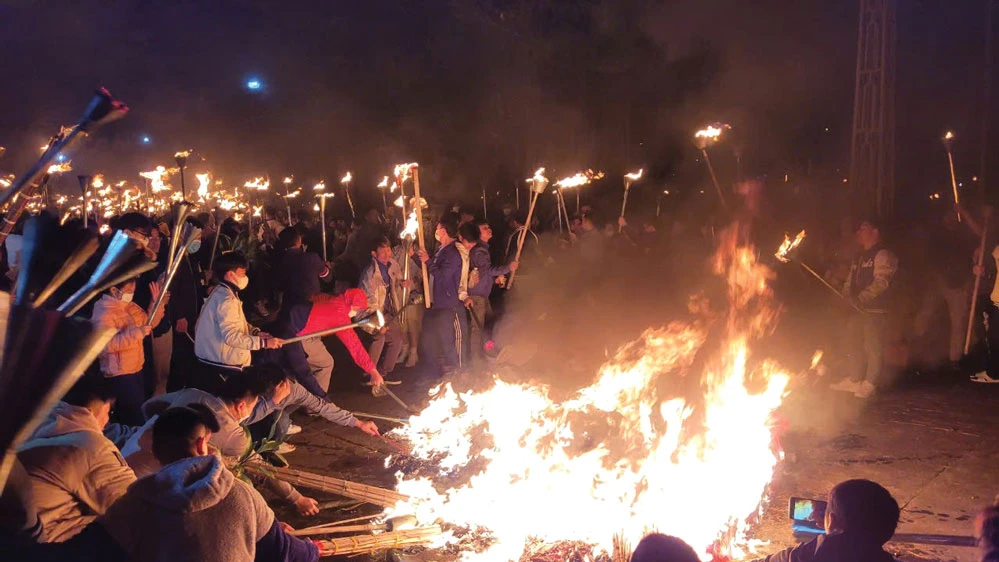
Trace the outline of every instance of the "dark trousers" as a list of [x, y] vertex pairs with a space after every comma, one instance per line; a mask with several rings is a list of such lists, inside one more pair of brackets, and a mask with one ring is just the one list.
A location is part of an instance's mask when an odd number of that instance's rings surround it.
[[231, 376], [239, 376], [242, 371], [237, 368], [228, 369], [224, 367], [209, 364], [199, 361], [197, 361], [194, 369], [187, 378], [187, 386], [199, 389], [214, 395], [218, 395], [224, 386], [227, 379]]
[[999, 309], [994, 304], [988, 303], [986, 310], [986, 339], [988, 355], [986, 366], [987, 373], [991, 378], [999, 379]]
[[291, 424], [290, 414], [289, 410], [281, 409], [270, 414], [261, 420], [252, 424], [248, 428], [251, 435], [251, 440], [255, 445], [266, 439], [283, 442], [287, 436], [287, 431]]
[[424, 318], [424, 340], [430, 353], [428, 356], [438, 361], [441, 372], [446, 375], [456, 373], [463, 365], [463, 355], [468, 333], [468, 318], [465, 309], [461, 308], [432, 308], [426, 311]]
[[110, 385], [116, 399], [114, 408], [115, 412], [113, 418], [118, 423], [130, 426], [142, 426], [145, 422], [141, 408], [146, 399], [146, 395], [143, 372], [109, 377]]

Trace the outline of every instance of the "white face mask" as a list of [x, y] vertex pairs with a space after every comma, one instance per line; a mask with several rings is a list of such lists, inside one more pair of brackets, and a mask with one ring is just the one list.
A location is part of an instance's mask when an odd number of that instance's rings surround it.
[[195, 240], [188, 246], [187, 250], [189, 254], [196, 254], [200, 250], [201, 246], [201, 240]]
[[121, 293], [118, 297], [120, 301], [128, 303], [128, 302], [132, 302], [132, 301], [134, 297], [134, 292], [131, 292], [127, 293]]
[[241, 291], [245, 289], [248, 286], [249, 280], [247, 276], [243, 276], [236, 279], [235, 284], [237, 288]]
[[439, 229], [437, 230], [435, 230], [435, 240], [438, 242], [442, 242], [441, 237], [441, 230]]

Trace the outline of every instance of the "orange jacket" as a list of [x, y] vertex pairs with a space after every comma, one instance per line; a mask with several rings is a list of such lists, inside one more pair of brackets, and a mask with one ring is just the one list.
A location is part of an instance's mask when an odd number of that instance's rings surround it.
[[117, 329], [117, 332], [99, 356], [100, 367], [105, 376], [110, 377], [136, 373], [142, 370], [144, 362], [143, 340], [145, 336], [143, 328], [148, 318], [146, 312], [134, 303], [122, 301], [106, 293], [95, 304], [91, 320], [96, 325]]

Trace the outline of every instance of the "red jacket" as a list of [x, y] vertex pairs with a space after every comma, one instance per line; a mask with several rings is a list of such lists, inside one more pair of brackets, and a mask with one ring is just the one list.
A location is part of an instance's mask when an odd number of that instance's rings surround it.
[[[366, 309], [367, 298], [361, 289], [351, 289], [340, 295], [330, 297], [321, 293], [313, 298], [313, 302], [306, 326], [295, 335], [302, 335], [352, 323], [349, 313], [352, 305], [362, 309]], [[346, 347], [354, 361], [364, 372], [373, 372], [376, 368], [367, 352], [356, 334], [353, 330], [343, 330], [335, 334]]]

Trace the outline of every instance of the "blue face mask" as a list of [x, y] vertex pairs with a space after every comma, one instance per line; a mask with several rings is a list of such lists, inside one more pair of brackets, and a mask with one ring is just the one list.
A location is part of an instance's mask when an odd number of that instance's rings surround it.
[[196, 254], [200, 250], [201, 246], [201, 240], [195, 240], [188, 246], [187, 250], [189, 254]]

